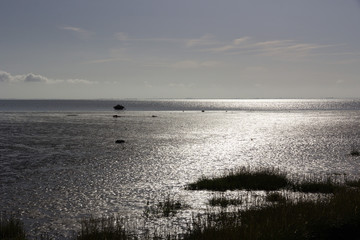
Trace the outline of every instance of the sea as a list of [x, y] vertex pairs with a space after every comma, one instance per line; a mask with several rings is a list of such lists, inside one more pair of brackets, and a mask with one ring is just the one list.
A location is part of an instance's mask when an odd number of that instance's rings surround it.
[[[294, 176], [303, 175], [321, 176], [335, 174], [356, 178], [360, 178], [360, 158], [349, 154], [353, 150], [360, 150], [360, 99], [128, 99], [101, 100], [0, 100], [0, 211], [2, 216], [13, 215], [21, 220], [30, 237], [37, 237], [44, 233], [55, 239], [69, 239], [79, 231], [81, 220], [118, 215], [135, 222], [142, 218], [146, 207], [168, 196], [179, 198], [187, 204], [188, 208], [170, 219], [154, 220], [155, 228], [160, 228], [170, 222], [181, 231], [195, 214], [208, 208], [208, 199], [216, 193], [205, 191], [191, 191], [186, 189], [186, 185], [202, 177], [218, 176], [234, 169], [244, 167], [252, 169], [267, 168], [279, 169]], [[125, 110], [117, 111], [112, 108], [117, 104], [125, 105]], [[115, 142], [123, 139], [122, 143]]]

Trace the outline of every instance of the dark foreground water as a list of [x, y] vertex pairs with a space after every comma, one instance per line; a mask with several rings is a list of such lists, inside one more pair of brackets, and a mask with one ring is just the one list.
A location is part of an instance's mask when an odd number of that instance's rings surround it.
[[[353, 148], [360, 149], [360, 100], [125, 100], [119, 101], [111, 100], [67, 100], [32, 101], [18, 100], [0, 100], [0, 211], [11, 212], [23, 219], [26, 229], [34, 235], [47, 231], [59, 238], [66, 238], [79, 228], [79, 222], [82, 218], [92, 216], [108, 216], [112, 214], [134, 217], [141, 215], [148, 201], [152, 202], [169, 194], [184, 200], [191, 207], [178, 215], [176, 220], [180, 224], [189, 220], [191, 215], [206, 208], [206, 203], [212, 193], [204, 191], [198, 192], [184, 190], [184, 186], [202, 176], [212, 176], [240, 166], [261, 167], [276, 167], [293, 174], [343, 173], [360, 178], [360, 158], [348, 156]], [[126, 111], [116, 112], [111, 108], [118, 103], [125, 105]], [[115, 144], [116, 139], [125, 139], [125, 144]], [[112, 118], [117, 113], [120, 118]]]

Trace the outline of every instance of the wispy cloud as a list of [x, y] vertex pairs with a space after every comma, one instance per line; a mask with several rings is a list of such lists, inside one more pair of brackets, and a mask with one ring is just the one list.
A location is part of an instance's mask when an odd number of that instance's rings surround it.
[[227, 52], [232, 50], [239, 49], [243, 48], [242, 44], [244, 44], [248, 43], [251, 39], [252, 38], [245, 36], [247, 37], [238, 38], [233, 40], [231, 43], [227, 44], [219, 44], [219, 45], [209, 49], [205, 49], [205, 51], [216, 52]]
[[304, 57], [316, 54], [327, 54], [330, 52], [320, 51], [321, 49], [335, 47], [340, 45], [327, 44], [305, 43], [290, 39], [279, 39], [263, 41], [259, 41], [249, 36], [245, 36], [226, 42], [217, 40], [213, 35], [207, 34], [197, 38], [136, 38], [130, 37], [126, 32], [119, 32], [115, 34], [115, 38], [126, 43], [143, 42], [163, 43], [164, 42], [178, 44], [178, 47], [184, 47], [191, 51], [204, 52], [228, 55], [253, 55], [294, 58]]
[[125, 41], [129, 40], [129, 35], [127, 33], [123, 32], [117, 32], [119, 33], [115, 33], [114, 35], [116, 39], [121, 41]]
[[116, 39], [120, 41], [128, 43], [133, 42], [168, 42], [177, 43], [181, 43], [186, 41], [185, 39], [171, 38], [141, 38], [131, 37], [128, 33], [122, 32], [118, 32], [114, 34], [115, 39]]
[[229, 55], [236, 55], [247, 54], [254, 55], [271, 56], [294, 57], [302, 57], [309, 56], [309, 54], [319, 49], [332, 47], [337, 45], [306, 43], [300, 43], [294, 40], [282, 40], [260, 41], [253, 40], [251, 37], [246, 36], [241, 38], [235, 39], [231, 42], [227, 44], [223, 44], [219, 46], [205, 49], [201, 49], [201, 51], [216, 53], [221, 53]]
[[81, 79], [53, 79], [45, 77], [41, 75], [30, 73], [23, 75], [11, 75], [10, 73], [0, 70], [0, 83], [26, 83], [31, 84], [31, 83], [52, 84], [64, 83], [75, 84], [93, 84], [97, 82], [92, 82], [87, 80]]
[[233, 45], [239, 45], [250, 40], [251, 40], [251, 38], [247, 36], [246, 37], [238, 38], [234, 40], [233, 41]]
[[[110, 49], [109, 49], [107, 54], [103, 54], [105, 55], [96, 59], [88, 60], [83, 62], [83, 64], [99, 64], [114, 63], [119, 62], [136, 63], [135, 56], [131, 55], [131, 51], [129, 55], [129, 49], [127, 48], [112, 48]], [[125, 40], [125, 35], [124, 38]]]
[[68, 80], [63, 80], [64, 82], [72, 84], [94, 84], [98, 82], [93, 82], [83, 79], [66, 79]]
[[171, 67], [178, 69], [191, 69], [206, 68], [218, 66], [220, 63], [216, 61], [203, 61], [189, 60], [185, 60], [183, 61], [179, 61], [171, 65]]
[[149, 38], [140, 38], [132, 37], [128, 34], [124, 32], [119, 32], [114, 34], [114, 36], [117, 40], [122, 41], [127, 43], [132, 42], [152, 42], [157, 43], [155, 42], [163, 43], [165, 42], [170, 43], [179, 44], [186, 47], [198, 47], [209, 46], [219, 44], [219, 43], [214, 37], [214, 36], [207, 34], [202, 36], [198, 38], [165, 38], [161, 37]]
[[[205, 34], [197, 38], [163, 38], [159, 37], [149, 38], [139, 38], [133, 37], [125, 32], [119, 32], [114, 34], [114, 38], [123, 43], [125, 48], [121, 49], [121, 53], [111, 53], [109, 56], [102, 59], [96, 59], [87, 63], [129, 62], [143, 66], [152, 67], [167, 67], [179, 69], [194, 69], [209, 66], [213, 67], [219, 65], [219, 61], [207, 62], [196, 58], [197, 53], [207, 54], [207, 59], [214, 59], [218, 60], [224, 56], [236, 55], [241, 56], [257, 56], [274, 58], [286, 60], [302, 60], [311, 56], [324, 56], [336, 52], [335, 47], [340, 45], [303, 42], [292, 39], [282, 39], [258, 40], [250, 36], [243, 36], [228, 41], [220, 40], [214, 36], [209, 34]], [[182, 52], [186, 54], [191, 54], [190, 60], [176, 60], [176, 55], [171, 61], [165, 60], [157, 61], [152, 54], [156, 52], [168, 51], [169, 46], [174, 51]], [[151, 49], [150, 53], [146, 52]]]
[[62, 26], [58, 28], [60, 28], [60, 29], [68, 31], [73, 33], [82, 38], [87, 38], [94, 34], [93, 32], [77, 27], [69, 26]]
[[193, 39], [183, 40], [186, 42], [186, 46], [188, 47], [205, 46], [213, 45], [217, 43], [212, 35], [205, 35], [199, 38], [195, 38]]
[[120, 58], [114, 57], [110, 57], [108, 58], [98, 59], [85, 62], [85, 64], [98, 64], [103, 63], [120, 62], [133, 62], [135, 61], [129, 58]]

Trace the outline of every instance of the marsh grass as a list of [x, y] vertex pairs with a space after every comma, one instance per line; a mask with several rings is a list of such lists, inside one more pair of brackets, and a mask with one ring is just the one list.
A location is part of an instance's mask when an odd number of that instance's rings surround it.
[[276, 203], [274, 202], [279, 203], [285, 203], [287, 200], [287, 198], [280, 193], [276, 192], [272, 192], [267, 194], [265, 200], [269, 202]]
[[347, 180], [345, 183], [347, 186], [356, 188], [360, 188], [360, 180]]
[[6, 216], [6, 214], [1, 214], [0, 223], [0, 239], [8, 239], [21, 240], [26, 240], [25, 233], [22, 222], [18, 219], [17, 219], [12, 216]]
[[356, 190], [343, 189], [340, 191], [336, 192], [332, 198], [315, 201], [305, 200], [296, 202], [286, 201], [280, 204], [270, 205], [260, 208], [252, 209], [230, 213], [222, 212], [204, 217], [194, 224], [195, 228], [184, 239], [245, 239], [249, 240], [262, 239], [340, 239], [359, 239], [360, 235], [360, 192]]
[[131, 239], [138, 239], [135, 235], [130, 233], [130, 232], [125, 230], [125, 227], [123, 222], [120, 218], [116, 217], [110, 217], [106, 218], [100, 218], [94, 219], [96, 218], [85, 219], [81, 221], [81, 230], [78, 234], [76, 238], [78, 240], [104, 240], [117, 239], [121, 240], [126, 239], [126, 240]]
[[326, 181], [322, 182], [323, 181], [309, 180], [297, 183], [291, 185], [291, 188], [295, 191], [303, 192], [308, 193], [334, 193], [338, 189], [342, 187], [338, 184], [334, 183], [329, 177]]
[[227, 197], [223, 194], [219, 194], [221, 195], [215, 195], [211, 198], [209, 200], [209, 205], [212, 206], [219, 206], [225, 208], [231, 205], [236, 206], [240, 205], [244, 202], [241, 196], [240, 196], [236, 198], [232, 197], [232, 198]]
[[159, 217], [170, 217], [175, 215], [178, 211], [189, 207], [189, 206], [179, 199], [175, 199], [175, 198], [169, 195], [167, 195], [163, 200], [157, 201], [158, 202], [152, 205], [148, 202], [143, 213], [144, 218]]
[[274, 169], [262, 169], [255, 171], [253, 171], [248, 168], [240, 168], [223, 175], [219, 177], [209, 178], [204, 177], [193, 183], [188, 184], [187, 189], [192, 190], [211, 190], [215, 191], [238, 190], [260, 190], [271, 191], [280, 189], [285, 188], [289, 185], [289, 181], [286, 177], [286, 174]]
[[[158, 235], [140, 237], [131, 234], [123, 228], [123, 224], [112, 219], [105, 219], [104, 222], [97, 220], [83, 225], [82, 236], [76, 239], [160, 239], [209, 240], [235, 239], [256, 240], [267, 239], [271, 240], [300, 239], [304, 240], [311, 239], [328, 240], [337, 239], [360, 239], [360, 191], [353, 188], [342, 188], [328, 198], [319, 198], [312, 200], [301, 198], [296, 201], [292, 201], [288, 199], [282, 199], [280, 192], [276, 197], [273, 192], [268, 194], [279, 200], [278, 204], [272, 204], [261, 207], [252, 208], [230, 212], [221, 209], [215, 212], [211, 211], [207, 211], [203, 214], [195, 216], [186, 233], [181, 235], [172, 235], [165, 232]], [[115, 223], [115, 227], [107, 227]]]
[[344, 180], [339, 179], [339, 174], [327, 175], [315, 178], [307, 176], [295, 182], [290, 180], [285, 173], [275, 169], [269, 169], [251, 170], [248, 168], [241, 168], [237, 170], [232, 171], [219, 177], [209, 178], [203, 177], [193, 183], [187, 185], [187, 190], [204, 190], [221, 191], [223, 192], [229, 190], [256, 190], [273, 191], [285, 189], [289, 189], [297, 192], [312, 193], [334, 193], [340, 186], [339, 182], [344, 182]]

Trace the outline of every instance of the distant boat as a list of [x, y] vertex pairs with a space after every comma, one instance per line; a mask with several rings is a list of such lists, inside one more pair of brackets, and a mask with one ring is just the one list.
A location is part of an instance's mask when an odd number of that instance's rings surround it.
[[116, 109], [114, 110], [121, 110], [125, 109], [125, 107], [121, 105], [118, 104], [112, 108]]

